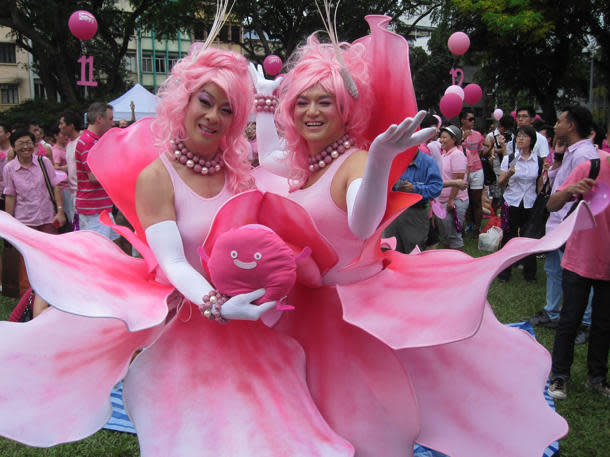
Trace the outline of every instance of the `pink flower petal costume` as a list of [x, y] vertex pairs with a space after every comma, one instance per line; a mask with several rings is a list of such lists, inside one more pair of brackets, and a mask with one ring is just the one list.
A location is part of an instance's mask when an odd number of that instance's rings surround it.
[[[194, 240], [185, 246], [196, 259], [196, 244], [211, 243], [223, 230], [254, 223], [269, 226], [287, 242], [311, 247], [314, 263], [304, 270], [287, 300], [296, 310], [285, 311], [272, 329], [261, 322], [233, 321], [224, 326], [205, 319], [189, 301], [174, 310], [176, 295], [162, 277], [155, 278], [155, 261], [142, 240], [128, 234], [146, 260], [129, 258], [105, 238], [84, 231], [55, 237], [27, 229], [6, 214], [0, 214], [0, 234], [23, 252], [34, 289], [55, 307], [27, 324], [0, 323], [0, 434], [41, 448], [82, 438], [97, 431], [108, 420], [110, 388], [127, 373], [124, 391], [125, 405], [135, 425], [143, 456], [322, 457], [412, 456], [414, 440], [453, 456], [540, 456], [547, 445], [567, 432], [567, 423], [545, 405], [542, 391], [550, 365], [550, 355], [526, 333], [500, 325], [484, 298], [492, 278], [508, 264], [530, 254], [560, 247], [573, 230], [591, 227], [593, 217], [583, 204], [559, 228], [540, 240], [515, 238], [497, 253], [477, 259], [455, 251], [434, 251], [408, 256], [379, 250], [380, 234], [393, 218], [389, 217], [366, 242], [350, 233], [344, 212], [331, 203], [329, 192], [331, 169], [314, 187], [290, 193], [290, 199], [253, 190], [231, 198], [223, 205], [199, 197], [193, 204], [201, 209], [200, 231], [192, 224], [182, 229]], [[133, 191], [137, 174], [157, 153], [144, 158], [141, 151], [153, 151], [146, 120], [123, 131], [108, 132], [98, 144], [91, 167], [125, 215], [134, 215]], [[389, 39], [379, 20], [373, 20], [371, 41]], [[435, 278], [451, 276], [455, 285], [448, 289], [441, 288]], [[116, 181], [118, 158], [127, 159], [122, 181]], [[129, 365], [130, 356], [141, 346], [147, 348]], [[58, 275], [64, 279], [60, 288], [52, 281]], [[173, 180], [177, 195], [181, 182]], [[329, 167], [339, 167], [340, 158]]]

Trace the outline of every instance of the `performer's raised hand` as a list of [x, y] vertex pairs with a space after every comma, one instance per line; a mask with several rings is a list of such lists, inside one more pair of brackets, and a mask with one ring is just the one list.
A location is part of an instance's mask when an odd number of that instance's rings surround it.
[[426, 111], [421, 110], [413, 118], [407, 117], [398, 125], [392, 124], [387, 130], [376, 137], [369, 150], [369, 154], [373, 156], [374, 160], [382, 159], [391, 160], [397, 155], [410, 147], [418, 145], [424, 142], [433, 136], [436, 131], [436, 127], [429, 127], [415, 132], [426, 115]]
[[255, 88], [257, 93], [261, 95], [272, 95], [277, 88], [280, 84], [283, 77], [279, 77], [273, 80], [268, 80], [265, 78], [263, 68], [259, 63], [256, 67], [253, 63], [249, 63], [248, 69]]

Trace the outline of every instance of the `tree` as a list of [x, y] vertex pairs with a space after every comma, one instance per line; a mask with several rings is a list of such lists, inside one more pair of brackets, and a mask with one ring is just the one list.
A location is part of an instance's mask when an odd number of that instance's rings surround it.
[[546, 121], [555, 122], [557, 105], [561, 98], [573, 100], [586, 94], [587, 86], [587, 68], [582, 51], [586, 47], [592, 19], [591, 13], [592, 1], [575, 2], [566, 0], [548, 1], [522, 0], [450, 0], [455, 12], [454, 26], [469, 33], [471, 40], [471, 52], [478, 56], [481, 70], [478, 76], [483, 86], [489, 91], [505, 91], [516, 94], [523, 92], [535, 99], [542, 108]]
[[[324, 29], [314, 0], [293, 0], [289, 2], [282, 0], [238, 0], [233, 10], [235, 14], [243, 19], [245, 35], [241, 44], [247, 56], [253, 60], [259, 60], [266, 55], [274, 53], [285, 59], [312, 33]], [[425, 16], [441, 4], [441, 0], [420, 0], [406, 1], [384, 0], [360, 0], [340, 3], [337, 18], [337, 29], [340, 40], [350, 42], [367, 34], [369, 30], [364, 18], [368, 14], [384, 14], [393, 18], [393, 25], [399, 33], [407, 34], [410, 29], [400, 18], [407, 12]]]
[[[177, 17], [192, 17], [195, 6], [195, 2], [156, 0], [131, 0], [129, 10], [122, 10], [116, 7], [114, 1], [94, 0], [86, 2], [71, 0], [0, 0], [0, 25], [11, 28], [15, 36], [17, 45], [32, 54], [35, 68], [49, 96], [58, 93], [64, 101], [75, 105], [84, 100], [84, 94], [76, 83], [80, 76], [80, 65], [77, 61], [81, 55], [94, 56], [95, 78], [98, 83], [97, 87], [88, 89], [91, 98], [99, 97], [105, 99], [111, 95], [121, 93], [125, 88], [123, 59], [127, 51], [130, 38], [134, 35], [137, 26], [150, 27], [150, 23], [141, 19], [153, 20], [157, 23], [178, 23]], [[98, 32], [94, 38], [82, 43], [72, 35], [67, 25], [70, 13], [82, 9], [89, 11], [97, 18]]]

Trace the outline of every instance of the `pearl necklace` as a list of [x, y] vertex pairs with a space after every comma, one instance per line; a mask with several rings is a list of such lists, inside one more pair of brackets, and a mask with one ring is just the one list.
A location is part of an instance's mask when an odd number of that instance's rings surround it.
[[188, 150], [182, 140], [171, 140], [170, 143], [175, 149], [172, 158], [191, 169], [194, 173], [204, 175], [212, 175], [217, 172], [218, 172], [225, 166], [222, 153], [218, 152], [211, 160], [207, 160]]
[[315, 172], [325, 167], [351, 147], [356, 141], [346, 133], [345, 135], [324, 149], [318, 154], [308, 157], [309, 168], [310, 172]]

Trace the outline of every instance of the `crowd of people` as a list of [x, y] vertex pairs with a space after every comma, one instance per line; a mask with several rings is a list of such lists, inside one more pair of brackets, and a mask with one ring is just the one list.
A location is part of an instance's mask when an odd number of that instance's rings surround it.
[[[511, 241], [523, 234], [546, 180], [551, 190], [545, 240], [558, 248], [545, 254], [548, 306], [530, 322], [557, 328], [549, 394], [565, 399], [578, 328], [589, 323], [588, 386], [610, 397], [606, 374], [610, 332], [610, 260], [606, 249], [610, 233], [608, 208], [596, 215], [597, 228], [572, 233], [563, 251], [565, 219], [576, 195], [588, 194], [599, 182], [610, 184], [608, 143], [595, 145], [591, 113], [580, 105], [563, 109], [554, 128], [536, 121], [532, 107], [518, 107], [515, 119], [505, 115], [486, 136], [476, 130], [474, 110], [463, 109], [457, 126], [422, 112], [382, 113], [394, 119], [372, 135], [369, 129], [372, 112], [382, 106], [374, 90], [393, 87], [381, 65], [367, 65], [367, 55], [377, 42], [391, 38], [373, 35], [368, 41], [342, 46], [320, 43], [314, 34], [297, 52], [284, 78], [269, 80], [240, 54], [211, 47], [194, 47], [175, 67], [161, 90], [157, 118], [131, 125], [124, 136], [114, 126], [112, 106], [94, 102], [87, 111], [87, 127], [81, 131], [77, 114], [62, 112], [46, 143], [38, 123], [26, 129], [0, 124], [4, 210], [29, 229], [1, 220], [0, 231], [20, 246], [50, 247], [64, 254], [105, 246], [120, 237], [111, 228], [115, 203], [128, 218], [136, 234], [122, 233], [136, 244], [149, 268], [136, 268], [123, 252], [111, 249], [76, 266], [67, 261], [56, 274], [64, 275], [64, 291], [52, 286], [51, 274], [39, 276], [33, 303], [35, 321], [61, 329], [47, 343], [48, 358], [32, 359], [28, 342], [32, 326], [15, 324], [3, 334], [24, 342], [19, 358], [0, 353], [15, 375], [6, 383], [19, 383], [44, 366], [75, 345], [84, 353], [105, 343], [103, 334], [115, 338], [102, 357], [81, 359], [79, 385], [64, 371], [31, 382], [54, 382], [55, 399], [92, 402], [89, 384], [99, 387], [99, 402], [79, 412], [68, 435], [41, 388], [35, 389], [19, 410], [30, 411], [10, 421], [0, 418], [0, 434], [34, 445], [47, 446], [89, 434], [107, 420], [103, 397], [130, 367], [123, 387], [129, 413], [138, 431], [142, 455], [193, 455], [202, 448], [216, 455], [353, 455], [409, 455], [415, 439], [447, 453], [499, 455], [497, 442], [504, 441], [504, 455], [534, 455], [565, 433], [565, 422], [547, 408], [541, 396], [529, 396], [544, 376], [545, 351], [527, 335], [499, 324], [485, 299], [464, 295], [461, 283], [475, 266], [463, 253], [465, 232], [478, 239], [485, 215], [503, 215], [503, 249], [475, 285], [484, 290], [497, 273], [503, 283], [510, 279], [509, 257], [521, 256], [525, 281], [536, 281], [536, 245]], [[309, 247], [311, 259], [297, 270], [298, 279], [280, 309], [263, 288], [226, 297], [216, 288], [201, 261], [201, 250], [223, 230], [254, 223], [268, 225], [300, 249]], [[105, 239], [28, 236], [32, 230], [53, 234], [72, 229], [97, 232]], [[388, 183], [411, 204], [392, 221], [386, 213], [396, 195], [387, 193]], [[427, 275], [444, 269], [458, 275], [450, 287], [432, 285]], [[210, 439], [215, 423], [228, 435], [246, 431], [249, 440]], [[230, 254], [238, 268], [253, 269], [262, 258], [260, 251], [246, 264], [235, 249]], [[474, 412], [463, 404], [470, 396], [456, 395], [456, 388], [476, 393], [478, 408]], [[373, 241], [382, 236], [396, 238], [396, 248], [383, 251]], [[406, 150], [415, 150], [405, 169], [395, 170], [393, 163]], [[74, 278], [88, 276], [87, 303], [75, 301], [85, 286]], [[145, 163], [120, 159], [135, 151], [151, 158]], [[21, 259], [20, 295], [30, 287]], [[471, 410], [467, 423], [449, 412], [461, 408]], [[28, 417], [36, 417], [38, 430], [25, 430]], [[120, 202], [113, 197], [123, 195], [133, 181], [134, 193]], [[583, 319], [591, 289], [591, 320]], [[247, 128], [251, 114], [256, 115], [256, 133]], [[506, 384], [506, 369], [520, 382]], [[462, 369], [465, 356], [476, 378]], [[105, 167], [97, 167], [91, 156], [107, 160]]]

